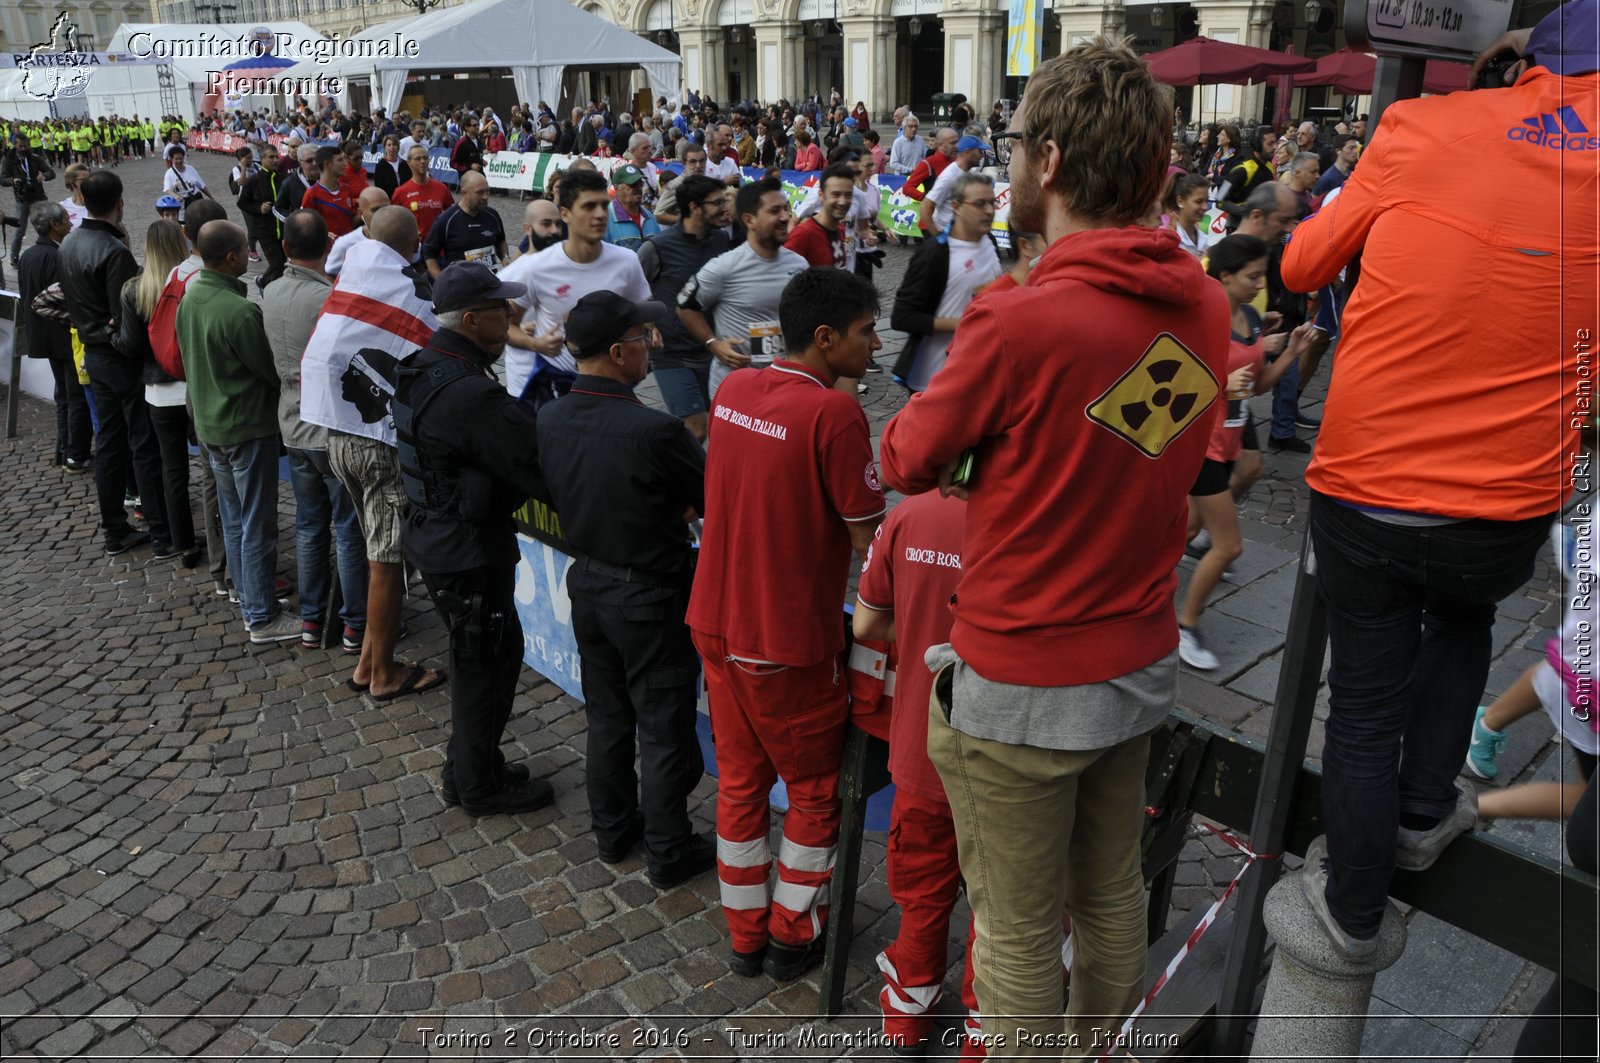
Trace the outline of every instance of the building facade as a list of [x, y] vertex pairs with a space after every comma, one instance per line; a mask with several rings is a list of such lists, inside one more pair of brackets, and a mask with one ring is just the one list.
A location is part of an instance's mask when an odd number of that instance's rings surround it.
[[32, 0], [0, 0], [0, 52], [25, 51], [34, 45], [47, 42], [57, 18], [64, 12], [70, 15], [77, 32], [79, 45], [85, 48], [104, 48], [123, 22], [152, 22], [150, 3], [145, 0]]
[[[1020, 97], [1022, 82], [1006, 76], [1007, 3], [1003, 0], [571, 0], [578, 6], [680, 54], [684, 86], [723, 102], [792, 100], [837, 89], [848, 107], [860, 100], [878, 121], [903, 103], [928, 114], [935, 93], [963, 93], [981, 120], [995, 101]], [[1169, 47], [1197, 35], [1318, 57], [1344, 46], [1338, 0], [1201, 0], [1197, 2], [1098, 0], [1046, 0], [1040, 54], [1046, 58], [1096, 34], [1131, 37], [1141, 53]], [[184, 22], [301, 20], [327, 35], [347, 36], [374, 24], [417, 15], [415, 3], [387, 0], [154, 0], [159, 22]], [[1270, 84], [1177, 90], [1186, 118], [1227, 120], [1264, 116], [1273, 102]], [[1296, 94], [1297, 109], [1322, 102], [1323, 89]], [[113, 10], [105, 0], [80, 5], [93, 12]], [[109, 18], [106, 37], [124, 17]], [[7, 10], [15, 10], [18, 0], [0, 0]]]

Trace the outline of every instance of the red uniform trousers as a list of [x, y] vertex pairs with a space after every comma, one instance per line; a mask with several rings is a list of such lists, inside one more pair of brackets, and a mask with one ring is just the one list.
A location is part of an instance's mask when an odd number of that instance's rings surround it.
[[[733, 659], [725, 639], [695, 631], [692, 638], [703, 659], [718, 768], [717, 833], [721, 900], [736, 952], [753, 952], [765, 946], [770, 938], [791, 945], [806, 945], [820, 935], [825, 923], [840, 817], [837, 788], [848, 703], [843, 675], [837, 657], [801, 668]], [[777, 883], [769, 898], [768, 879], [771, 866], [769, 791], [780, 776], [785, 781], [789, 802], [777, 862]]]
[[[932, 1024], [931, 1011], [941, 998], [947, 967], [948, 940], [952, 911], [958, 898], [960, 878], [955, 831], [949, 805], [897, 788], [892, 809], [887, 856], [887, 878], [892, 899], [901, 909], [900, 929], [894, 942], [876, 958], [886, 984], [879, 995], [886, 1039], [896, 1046], [913, 1046], [928, 1038]], [[963, 1052], [962, 1059], [983, 1058], [982, 1044], [969, 1039], [977, 1030], [977, 1003], [969, 964], [962, 982], [962, 1000], [968, 1011], [967, 1029], [969, 1043], [978, 1045], [976, 1057]]]

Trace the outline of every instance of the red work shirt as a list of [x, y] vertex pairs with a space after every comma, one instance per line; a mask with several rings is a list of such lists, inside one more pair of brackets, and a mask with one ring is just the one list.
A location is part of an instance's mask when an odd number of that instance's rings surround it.
[[319, 182], [311, 185], [302, 198], [301, 208], [317, 211], [324, 219], [331, 235], [337, 237], [351, 232], [355, 226], [356, 211], [353, 199], [347, 195], [343, 183], [338, 191], [331, 192]]
[[944, 786], [927, 753], [927, 726], [932, 675], [922, 661], [928, 647], [948, 642], [953, 621], [950, 604], [960, 579], [966, 503], [956, 497], [944, 498], [936, 491], [908, 498], [894, 509], [878, 530], [869, 557], [863, 565], [858, 591], [859, 606], [894, 615], [897, 659], [890, 730], [890, 767], [896, 786], [921, 797], [947, 804]]
[[436, 180], [429, 180], [426, 186], [420, 186], [414, 181], [409, 181], [399, 186], [391, 198], [392, 205], [404, 206], [411, 210], [416, 218], [421, 239], [425, 241], [434, 223], [445, 210], [454, 204], [453, 196], [443, 182]]
[[739, 657], [792, 666], [815, 664], [844, 649], [844, 608], [852, 547], [848, 523], [877, 520], [886, 510], [866, 417], [855, 396], [843, 394], [799, 364], [779, 359], [767, 370], [745, 369], [729, 375], [716, 392], [710, 417], [706, 475], [706, 508], [699, 562], [686, 621], [693, 630], [725, 638]]

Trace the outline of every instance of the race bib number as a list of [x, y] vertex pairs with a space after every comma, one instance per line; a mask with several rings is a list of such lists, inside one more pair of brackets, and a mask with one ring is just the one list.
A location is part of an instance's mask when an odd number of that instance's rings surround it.
[[499, 267], [494, 246], [473, 249], [465, 252], [463, 260], [467, 262], [480, 263], [486, 266], [492, 271], [497, 271]]
[[784, 357], [786, 351], [780, 325], [776, 322], [755, 322], [748, 328], [749, 348], [753, 365], [769, 365], [778, 358]]

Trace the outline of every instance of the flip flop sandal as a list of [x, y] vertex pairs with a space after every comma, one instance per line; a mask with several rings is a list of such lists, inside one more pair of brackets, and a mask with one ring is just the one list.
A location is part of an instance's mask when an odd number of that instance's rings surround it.
[[369, 692], [369, 696], [376, 702], [387, 702], [412, 694], [419, 694], [437, 687], [446, 682], [446, 673], [438, 672], [432, 681], [426, 680], [428, 669], [419, 664], [413, 666], [398, 689], [386, 695], [381, 695]]

